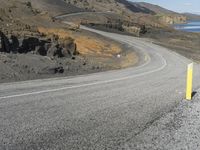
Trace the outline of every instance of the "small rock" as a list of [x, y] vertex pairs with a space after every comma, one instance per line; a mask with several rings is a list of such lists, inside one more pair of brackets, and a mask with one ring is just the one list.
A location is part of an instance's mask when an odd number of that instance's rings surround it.
[[62, 67], [58, 67], [54, 69], [54, 72], [57, 73], [62, 73], [60, 74], [64, 73], [64, 68]]

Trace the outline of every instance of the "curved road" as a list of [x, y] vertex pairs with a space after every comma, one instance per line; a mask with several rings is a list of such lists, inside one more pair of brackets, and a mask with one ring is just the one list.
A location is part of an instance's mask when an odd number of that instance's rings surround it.
[[[135, 49], [142, 55], [144, 55], [144, 59], [138, 67], [79, 76], [70, 78], [60, 78], [39, 80], [2, 84], [0, 86], [0, 149], [16, 150], [35, 149], [49, 149], [54, 150], [61, 149], [72, 150], [83, 149], [87, 150], [92, 149], [126, 149], [125, 145], [137, 135], [143, 132], [144, 129], [149, 127], [153, 121], [157, 119], [172, 108], [184, 98], [184, 94], [186, 73], [186, 67], [190, 60], [145, 40], [123, 35], [98, 31], [82, 27], [83, 28], [103, 35], [127, 44]], [[198, 88], [199, 82], [196, 77], [194, 86]], [[198, 67], [194, 68], [199, 71]], [[196, 70], [196, 75], [199, 75]]]

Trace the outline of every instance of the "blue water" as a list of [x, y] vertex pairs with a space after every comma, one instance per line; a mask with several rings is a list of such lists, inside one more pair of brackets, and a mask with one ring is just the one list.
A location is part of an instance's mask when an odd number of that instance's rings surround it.
[[189, 21], [185, 24], [177, 24], [175, 25], [175, 29], [189, 32], [200, 32], [200, 20], [198, 21]]

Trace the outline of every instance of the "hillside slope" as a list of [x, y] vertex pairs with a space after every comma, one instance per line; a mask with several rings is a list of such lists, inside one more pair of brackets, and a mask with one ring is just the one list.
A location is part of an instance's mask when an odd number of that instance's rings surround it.
[[183, 15], [187, 17], [188, 20], [200, 20], [200, 15], [189, 13], [184, 13]]
[[79, 1], [69, 0], [65, 0], [67, 4], [71, 4], [77, 7], [82, 8], [88, 11], [107, 12], [112, 12], [122, 16], [129, 20], [133, 21], [136, 23], [145, 24], [153, 26], [159, 26], [158, 23], [161, 26], [168, 24], [180, 23], [184, 23], [186, 21], [186, 17], [181, 14], [176, 13], [172, 11], [162, 8], [162, 7], [147, 3], [131, 2], [130, 2], [126, 0], [108, 0], [110, 1], [104, 0], [89, 0]]
[[132, 5], [139, 7], [143, 7], [152, 11], [157, 14], [178, 14], [176, 12], [166, 9], [158, 5], [156, 5], [144, 2], [131, 2]]
[[160, 21], [168, 24], [174, 24], [185, 23], [187, 19], [187, 17], [182, 14], [180, 14], [176, 12], [166, 9], [157, 5], [152, 4], [143, 2], [134, 2], [136, 3], [131, 3], [134, 5], [140, 7], [138, 6], [142, 7], [147, 8], [152, 11], [153, 11]]
[[73, 5], [69, 4], [65, 5], [67, 4], [62, 0], [31, 0], [31, 2], [34, 8], [40, 9], [46, 11], [47, 11], [52, 15], [56, 15], [70, 13], [80, 12], [84, 11], [84, 10]]
[[[103, 71], [113, 69], [117, 69], [134, 65], [138, 60], [134, 51], [131, 51], [123, 45], [119, 43], [96, 34], [82, 30], [77, 26], [70, 26], [53, 19], [54, 16], [67, 13], [80, 12], [84, 11], [84, 10], [73, 5], [67, 4], [61, 0], [34, 0], [30, 1], [26, 0], [7, 0], [9, 1], [0, 0], [0, 69], [0, 82], [16, 81], [23, 80], [51, 77], [73, 75], [89, 73]], [[118, 53], [122, 57], [117, 58]]]

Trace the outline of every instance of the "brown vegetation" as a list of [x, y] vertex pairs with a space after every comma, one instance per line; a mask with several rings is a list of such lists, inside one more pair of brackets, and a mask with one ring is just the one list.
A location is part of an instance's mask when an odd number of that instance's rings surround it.
[[71, 37], [75, 39], [75, 44], [76, 42], [78, 52], [81, 54], [86, 56], [89, 55], [105, 57], [111, 57], [118, 54], [122, 51], [118, 44], [116, 45], [105, 41], [99, 40], [101, 39], [91, 37], [84, 35], [76, 36], [71, 33], [71, 32], [64, 30], [66, 29], [53, 28], [49, 28], [39, 27], [38, 30], [39, 32], [44, 34], [48, 36], [50, 36], [54, 34], [59, 36], [59, 38], [67, 38]]

